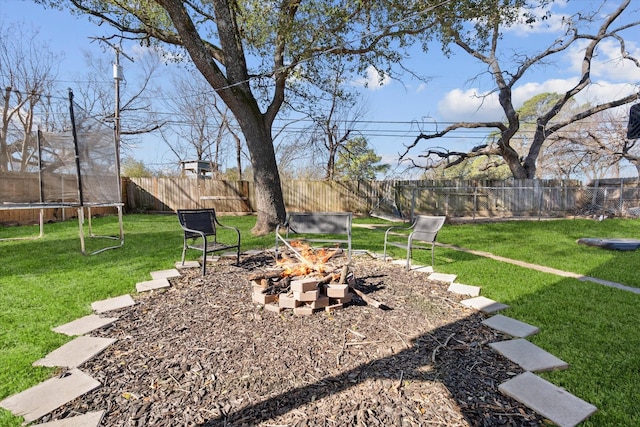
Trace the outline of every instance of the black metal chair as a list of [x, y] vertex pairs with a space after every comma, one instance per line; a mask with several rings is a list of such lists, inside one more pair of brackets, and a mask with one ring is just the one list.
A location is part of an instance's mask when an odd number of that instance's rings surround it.
[[[186, 252], [187, 249], [194, 249], [202, 252], [202, 274], [205, 275], [206, 271], [206, 259], [207, 253], [223, 251], [231, 249], [236, 249], [236, 265], [240, 260], [240, 244], [241, 240], [240, 231], [235, 227], [223, 225], [218, 220], [214, 209], [179, 209], [177, 213], [181, 227], [184, 231], [184, 241], [182, 255], [182, 265], [184, 265]], [[232, 231], [227, 233], [234, 237], [230, 243], [223, 243], [218, 240], [218, 228], [235, 231], [235, 236]], [[237, 234], [237, 240], [234, 238]]]
[[432, 260], [432, 267], [434, 266], [435, 258], [434, 250], [436, 238], [439, 231], [445, 223], [446, 216], [427, 216], [421, 215], [416, 217], [413, 223], [410, 227], [401, 227], [397, 226], [388, 228], [385, 233], [384, 242], [384, 250], [383, 259], [386, 260], [387, 246], [390, 245], [406, 249], [407, 253], [406, 264], [406, 270], [410, 270], [412, 249], [422, 249], [431, 250]]

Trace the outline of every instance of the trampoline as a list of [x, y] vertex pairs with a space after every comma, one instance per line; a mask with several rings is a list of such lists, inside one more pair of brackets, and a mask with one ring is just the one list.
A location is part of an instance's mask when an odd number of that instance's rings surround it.
[[[0, 173], [3, 183], [0, 187], [0, 210], [39, 210], [39, 234], [35, 236], [12, 238], [0, 238], [0, 240], [35, 239], [44, 236], [44, 209], [72, 209], [76, 211], [79, 225], [80, 249], [84, 255], [91, 255], [124, 246], [124, 235], [122, 222], [122, 200], [119, 167], [119, 152], [112, 128], [90, 116], [75, 104], [72, 91], [69, 90], [70, 130], [62, 132], [46, 132], [38, 130], [36, 134], [28, 136], [25, 152], [10, 165], [12, 170]], [[118, 222], [118, 229], [113, 236], [102, 236], [94, 235], [91, 222], [92, 214], [91, 209], [100, 207], [114, 208], [117, 212]], [[115, 244], [88, 252], [85, 245], [85, 221], [87, 225], [86, 234], [91, 238], [102, 238], [116, 240]]]

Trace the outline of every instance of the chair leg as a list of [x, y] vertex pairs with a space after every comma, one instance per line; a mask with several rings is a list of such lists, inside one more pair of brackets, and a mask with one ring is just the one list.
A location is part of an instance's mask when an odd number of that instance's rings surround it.
[[206, 260], [207, 253], [206, 242], [203, 247], [202, 266], [202, 274], [204, 277], [206, 273], [206, 269], [207, 259]]
[[409, 271], [410, 269], [411, 261], [411, 247], [409, 244], [407, 247], [407, 252], [406, 267], [406, 271]]
[[431, 254], [432, 252], [432, 265], [431, 263], [432, 268], [434, 267], [435, 259], [435, 246], [432, 242]]

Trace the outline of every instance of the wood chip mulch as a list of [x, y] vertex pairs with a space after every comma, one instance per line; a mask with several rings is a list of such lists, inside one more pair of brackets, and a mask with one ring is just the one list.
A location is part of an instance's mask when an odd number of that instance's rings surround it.
[[331, 313], [321, 311], [309, 316], [294, 316], [291, 310], [279, 314], [266, 311], [252, 301], [248, 275], [274, 264], [268, 255], [245, 257], [239, 266], [222, 260], [202, 277], [199, 269], [184, 270], [168, 289], [140, 295], [135, 306], [108, 313], [120, 319], [111, 326], [90, 335], [116, 338], [118, 342], [79, 368], [100, 381], [103, 385], [38, 421], [44, 422], [98, 410], [107, 410], [101, 425], [108, 426], [463, 426], [543, 426], [543, 418], [516, 401], [501, 394], [497, 386], [523, 370], [490, 349], [488, 343], [508, 338], [479, 323], [487, 317], [458, 303], [463, 297], [447, 291], [448, 284], [429, 281], [425, 273], [407, 272], [401, 267], [363, 256], [354, 257], [352, 269], [360, 289], [389, 309], [373, 308], [357, 297], [342, 309]]

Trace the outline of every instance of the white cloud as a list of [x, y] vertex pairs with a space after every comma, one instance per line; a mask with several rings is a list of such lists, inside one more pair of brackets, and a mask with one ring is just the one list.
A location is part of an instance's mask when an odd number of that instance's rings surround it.
[[[504, 115], [498, 101], [497, 93], [482, 93], [475, 89], [462, 90], [457, 88], [447, 93], [438, 104], [438, 114], [441, 120], [449, 122], [466, 121], [491, 121], [502, 120]], [[604, 81], [598, 81], [581, 92], [575, 99], [581, 103], [600, 103], [626, 96], [637, 90], [634, 85], [626, 83], [615, 83]], [[577, 79], [551, 79], [540, 83], [536, 82], [530, 82], [514, 88], [512, 97], [515, 108], [519, 108], [524, 102], [538, 94], [549, 92], [562, 93], [567, 91], [577, 83]]]
[[548, 92], [559, 93], [563, 93], [565, 92], [578, 83], [577, 79], [551, 79], [541, 83], [535, 82], [530, 82], [514, 88], [512, 96], [514, 105], [517, 109], [526, 101], [539, 94]]
[[587, 88], [576, 97], [577, 101], [581, 103], [590, 103], [592, 104], [601, 103], [627, 96], [633, 93], [637, 92], [637, 88], [633, 85], [625, 83], [614, 83], [606, 81], [598, 81]]
[[536, 19], [531, 23], [521, 22], [507, 29], [504, 33], [509, 33], [521, 37], [527, 37], [533, 34], [556, 33], [563, 27], [568, 16], [566, 13], [559, 13], [555, 10], [564, 8], [567, 4], [565, 0], [560, 0], [550, 4], [543, 8], [538, 6], [531, 11]]
[[469, 121], [492, 121], [501, 120], [503, 114], [498, 102], [497, 93], [481, 93], [476, 89], [460, 90], [462, 89], [454, 89], [446, 94], [442, 100], [438, 103], [438, 113], [441, 119], [446, 122]]
[[357, 86], [362, 86], [371, 90], [378, 90], [385, 86], [389, 85], [391, 82], [391, 77], [384, 72], [380, 73], [374, 66], [371, 65], [367, 67], [366, 74], [365, 78], [356, 79], [353, 84]]
[[[623, 59], [618, 41], [611, 39], [606, 39], [599, 43], [591, 63], [591, 79], [605, 79], [610, 81], [623, 82], [631, 82], [636, 83], [640, 82], [640, 68], [635, 65], [632, 61]], [[567, 71], [573, 74], [580, 75], [582, 71], [583, 62], [585, 51], [588, 41], [577, 41], [567, 51], [561, 59]], [[634, 41], [627, 40], [625, 43], [625, 48], [629, 55], [636, 58], [640, 57], [640, 46]]]
[[[620, 49], [620, 45], [615, 40], [605, 40], [599, 44], [597, 55], [595, 59], [592, 63], [592, 77], [601, 78], [623, 82], [640, 82], [640, 68], [635, 65], [632, 61], [623, 59]], [[632, 41], [627, 41], [625, 47], [627, 52], [632, 56], [637, 58], [640, 57], [640, 49], [636, 43]]]

